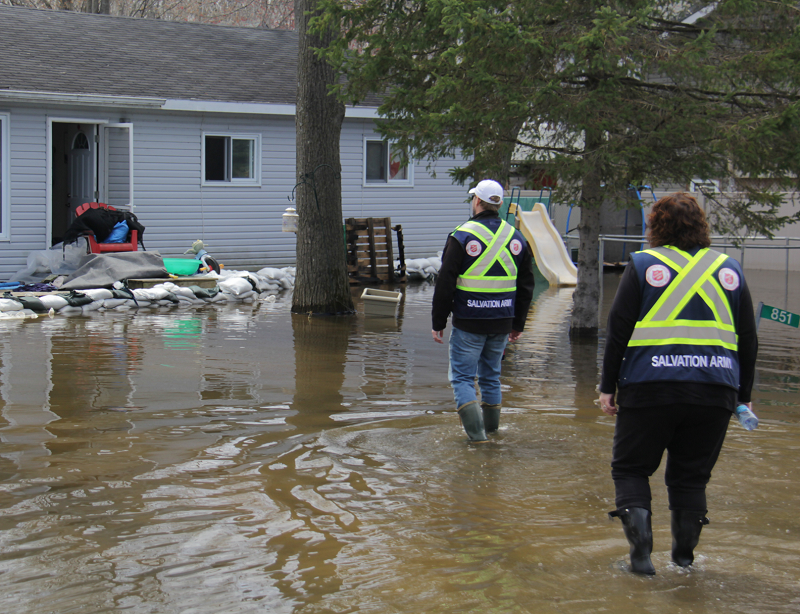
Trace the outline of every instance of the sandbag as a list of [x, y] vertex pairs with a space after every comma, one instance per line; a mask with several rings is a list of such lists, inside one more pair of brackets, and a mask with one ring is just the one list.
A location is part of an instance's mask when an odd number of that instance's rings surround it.
[[54, 294], [42, 295], [44, 296], [39, 297], [41, 302], [49, 309], [51, 308], [57, 311], [68, 304], [68, 301], [62, 296]]
[[215, 297], [219, 292], [219, 288], [203, 288], [197, 285], [190, 285], [189, 288], [197, 298], [204, 299], [209, 299]]
[[107, 298], [102, 301], [102, 307], [105, 309], [114, 309], [129, 302], [129, 299], [115, 298]]
[[61, 294], [59, 295], [65, 298], [70, 306], [80, 307], [84, 305], [92, 303], [93, 299], [85, 294], [80, 292], [72, 291], [66, 294]]
[[45, 306], [39, 298], [31, 296], [20, 296], [16, 297], [22, 305], [24, 309], [28, 309], [34, 312], [46, 312], [49, 308]]
[[170, 293], [163, 284], [159, 284], [150, 288], [133, 289], [133, 296], [138, 300], [158, 301], [164, 299]]
[[88, 289], [84, 291], [84, 293], [95, 301], [113, 298], [113, 294], [110, 289], [102, 288], [96, 288], [94, 289]]
[[256, 272], [256, 274], [262, 277], [269, 279], [276, 280], [280, 280], [284, 278], [286, 274], [283, 270], [269, 267], [266, 267]]
[[23, 309], [22, 303], [14, 299], [4, 298], [0, 298], [0, 313], [11, 312], [19, 311]]
[[58, 314], [63, 315], [78, 314], [82, 313], [82, 309], [80, 306], [68, 305], [63, 307], [57, 311]]
[[248, 279], [241, 277], [230, 277], [219, 281], [218, 284], [220, 291], [237, 296], [246, 292], [253, 292], [253, 286]]

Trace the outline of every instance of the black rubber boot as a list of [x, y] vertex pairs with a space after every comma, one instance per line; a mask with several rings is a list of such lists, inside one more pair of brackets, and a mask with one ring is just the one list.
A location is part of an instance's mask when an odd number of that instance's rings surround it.
[[672, 510], [671, 527], [673, 539], [672, 546], [672, 559], [675, 564], [682, 567], [686, 567], [692, 564], [694, 559], [694, 549], [699, 542], [700, 534], [704, 525], [709, 524], [709, 520], [705, 517], [705, 512], [685, 510]]
[[499, 427], [501, 408], [501, 404], [493, 404], [481, 403], [481, 408], [483, 416], [484, 427], [487, 434], [492, 433], [497, 431]]
[[639, 574], [650, 575], [655, 575], [655, 569], [650, 558], [653, 545], [653, 537], [651, 523], [651, 511], [644, 508], [636, 507], [630, 507], [608, 513], [610, 518], [619, 517], [622, 522], [625, 535], [630, 545], [631, 572]]
[[461, 420], [462, 425], [471, 442], [482, 442], [487, 441], [484, 425], [482, 413], [477, 401], [472, 401], [465, 404], [458, 409], [458, 414]]

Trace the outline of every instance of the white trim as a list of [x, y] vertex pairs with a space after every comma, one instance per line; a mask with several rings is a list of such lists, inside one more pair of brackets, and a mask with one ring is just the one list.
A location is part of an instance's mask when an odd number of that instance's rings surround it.
[[361, 107], [346, 107], [345, 112], [345, 117], [350, 118], [355, 118], [378, 119], [381, 117], [377, 108]]
[[[292, 104], [260, 103], [248, 103], [167, 99], [162, 107], [163, 110], [172, 111], [197, 112], [231, 113], [238, 114], [274, 115], [291, 116], [296, 115], [296, 105]], [[376, 119], [380, 117], [377, 108], [361, 107], [352, 107], [348, 106], [345, 110], [345, 117], [352, 118], [359, 118]]]
[[0, 222], [2, 226], [0, 229], [0, 240], [7, 241], [11, 240], [10, 223], [10, 152], [10, 113], [0, 113]]
[[[159, 109], [167, 111], [196, 112], [212, 112], [216, 113], [296, 116], [296, 104], [264, 103], [252, 103], [172, 99], [141, 96], [123, 96], [54, 92], [48, 92], [1, 89], [0, 94], [0, 101], [35, 104], [46, 103], [68, 105]], [[379, 119], [377, 107], [347, 106], [345, 110], [345, 117], [353, 118]]]
[[5, 90], [0, 90], [0, 100], [8, 100], [21, 103], [38, 103], [47, 102], [55, 104], [68, 104], [98, 106], [159, 108], [163, 106], [166, 100], [161, 98], [145, 97], [135, 97], [104, 95], [92, 95], [72, 93], [28, 91], [20, 90]]
[[263, 103], [247, 103], [167, 99], [161, 108], [168, 111], [201, 112], [227, 113], [295, 116], [296, 109], [295, 105]]
[[104, 167], [102, 177], [103, 185], [100, 191], [104, 200], [101, 202], [108, 202], [109, 174], [109, 150], [107, 129], [114, 128], [127, 129], [129, 141], [128, 147], [129, 163], [129, 201], [127, 204], [128, 209], [132, 214], [135, 208], [134, 197], [134, 128], [132, 122], [121, 122], [117, 123], [108, 123], [102, 126], [104, 130], [102, 142], [103, 156], [103, 163]]
[[66, 117], [48, 116], [48, 124], [57, 123], [91, 124], [100, 124], [100, 125], [109, 123], [109, 119], [94, 119], [83, 117]]
[[[376, 188], [380, 189], [391, 188], [414, 188], [414, 166], [411, 160], [407, 167], [408, 178], [403, 180], [388, 180], [388, 159], [387, 162], [387, 181], [367, 181], [367, 142], [383, 142], [386, 140], [377, 135], [363, 136], [362, 157], [362, 188]], [[389, 153], [390, 151], [394, 141], [389, 141]]]
[[[261, 187], [261, 163], [262, 159], [261, 138], [261, 133], [232, 133], [216, 131], [207, 132], [203, 131], [201, 135], [201, 186], [222, 188], [231, 187]], [[226, 180], [214, 181], [207, 181], [205, 164], [206, 158], [206, 152], [205, 148], [206, 140], [208, 136], [215, 137], [223, 137], [232, 140], [236, 139], [241, 140], [251, 140], [254, 142], [253, 147], [253, 167], [254, 177], [245, 179], [237, 178], [231, 178]]]

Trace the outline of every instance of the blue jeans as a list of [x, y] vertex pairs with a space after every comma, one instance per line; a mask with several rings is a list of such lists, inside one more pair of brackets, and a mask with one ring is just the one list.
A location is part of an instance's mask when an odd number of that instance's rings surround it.
[[500, 384], [501, 362], [504, 350], [508, 341], [508, 334], [478, 334], [465, 332], [454, 327], [450, 336], [449, 347], [449, 379], [453, 388], [457, 408], [477, 399], [475, 387], [475, 379], [477, 375], [480, 389], [482, 402], [489, 404], [500, 404], [502, 399]]

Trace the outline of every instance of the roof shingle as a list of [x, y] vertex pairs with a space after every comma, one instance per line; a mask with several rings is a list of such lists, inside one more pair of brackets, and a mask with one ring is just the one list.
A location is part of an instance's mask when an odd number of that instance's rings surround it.
[[297, 33], [292, 31], [240, 28], [12, 7], [0, 5], [0, 88], [8, 90], [149, 97], [184, 100], [294, 104], [296, 99]]

